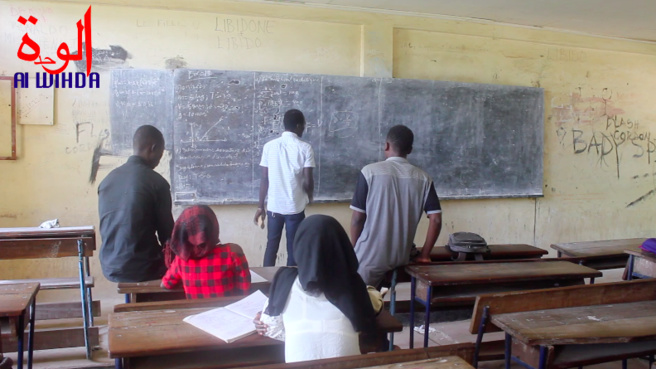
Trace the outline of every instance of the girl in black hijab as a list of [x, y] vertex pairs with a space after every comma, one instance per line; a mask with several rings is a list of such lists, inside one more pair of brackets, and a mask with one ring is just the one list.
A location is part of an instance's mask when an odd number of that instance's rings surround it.
[[358, 333], [372, 330], [374, 326], [374, 311], [365, 284], [357, 272], [358, 262], [349, 239], [343, 228], [334, 218], [323, 215], [314, 215], [303, 220], [298, 229], [294, 241], [294, 258], [298, 264], [298, 268], [281, 268], [273, 279], [268, 303], [262, 316], [262, 322], [266, 325], [267, 335], [286, 341], [285, 349], [287, 362], [307, 360], [359, 354]]

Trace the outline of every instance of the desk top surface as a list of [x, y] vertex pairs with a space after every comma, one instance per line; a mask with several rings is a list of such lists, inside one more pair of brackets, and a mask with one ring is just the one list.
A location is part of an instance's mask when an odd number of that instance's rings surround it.
[[[239, 347], [249, 347], [254, 348], [275, 345], [283, 345], [284, 342], [253, 334], [229, 344], [183, 321], [185, 317], [203, 312], [219, 306], [224, 306], [243, 297], [225, 297], [217, 299], [217, 306], [196, 308], [194, 305], [206, 305], [206, 300], [182, 300], [173, 302], [174, 308], [167, 308], [168, 302], [152, 303], [161, 305], [158, 310], [150, 310], [153, 306], [148, 307], [149, 310], [110, 313], [108, 321], [109, 330], [108, 335], [110, 358], [147, 356], [183, 352], [200, 351], [209, 349], [218, 350], [232, 349]], [[385, 332], [400, 332], [404, 326], [386, 311], [382, 311], [376, 319], [379, 328]]]
[[599, 277], [603, 274], [595, 269], [564, 261], [528, 260], [527, 261], [501, 262], [454, 263], [435, 265], [411, 265], [406, 267], [407, 273], [432, 286], [480, 284], [529, 281], [533, 280], [586, 278]]
[[[141, 282], [118, 282], [117, 289], [118, 293], [123, 294], [136, 293], [134, 294], [145, 293], [162, 293], [183, 291], [182, 284], [178, 284], [174, 289], [168, 289], [161, 287], [161, 279]], [[273, 278], [280, 267], [274, 267], [254, 267], [250, 268], [251, 271], [256, 273], [260, 276], [265, 279], [265, 281], [259, 282], [252, 282], [252, 286], [257, 286], [259, 284], [270, 284]]]
[[84, 236], [93, 237], [95, 236], [95, 230], [94, 226], [81, 226], [77, 227], [64, 227], [45, 229], [47, 228], [31, 227], [5, 228], [0, 228], [0, 240], [5, 239], [28, 238], [56, 238], [60, 237], [64, 238]]
[[404, 362], [368, 367], [366, 369], [473, 369], [473, 367], [463, 359], [457, 356], [445, 356], [447, 357], [442, 357], [423, 360]]
[[656, 300], [645, 301], [607, 305], [596, 305], [492, 315], [491, 319], [492, 323], [526, 344], [531, 345], [550, 345], [629, 342], [656, 339]]
[[652, 262], [656, 262], [656, 254], [639, 249], [637, 250], [633, 249], [629, 249], [624, 251], [626, 254], [633, 255], [639, 258], [651, 261]]
[[174, 309], [110, 313], [108, 322], [109, 328], [108, 334], [109, 346], [109, 353], [111, 358], [145, 356], [206, 350], [227, 350], [239, 347], [259, 347], [284, 344], [284, 342], [253, 334], [231, 343], [227, 343], [183, 321], [185, 317], [207, 311], [212, 308], [189, 308], [187, 309]]
[[[539, 258], [544, 255], [548, 254], [548, 251], [528, 244], [495, 244], [493, 245], [488, 245], [490, 252], [489, 254], [484, 254], [484, 259], [504, 259], [527, 258]], [[434, 261], [446, 261], [451, 260], [452, 254], [447, 248], [446, 246], [435, 246], [431, 251], [430, 258]]]
[[574, 257], [610, 257], [614, 256], [623, 257], [625, 249], [639, 249], [639, 247], [647, 238], [633, 238], [631, 239], [627, 239], [605, 240], [580, 242], [562, 243], [551, 244], [551, 248], [562, 252], [565, 256]]
[[39, 289], [39, 283], [20, 283], [18, 284], [10, 284], [0, 285], [0, 317], [13, 317], [18, 316], [25, 312], [28, 307], [36, 295]]

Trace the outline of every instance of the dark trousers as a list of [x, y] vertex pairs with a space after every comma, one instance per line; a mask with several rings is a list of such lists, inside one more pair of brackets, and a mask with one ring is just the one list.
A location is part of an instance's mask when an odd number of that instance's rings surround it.
[[288, 257], [287, 262], [287, 266], [297, 266], [293, 256], [293, 243], [297, 228], [301, 222], [305, 217], [304, 211], [296, 214], [284, 215], [267, 211], [267, 244], [264, 259], [263, 266], [275, 266], [278, 251], [280, 242], [282, 236], [283, 226], [286, 230], [287, 248]]

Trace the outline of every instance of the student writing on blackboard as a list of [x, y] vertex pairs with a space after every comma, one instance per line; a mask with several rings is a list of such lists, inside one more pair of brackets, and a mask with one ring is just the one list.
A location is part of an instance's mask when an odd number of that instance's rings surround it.
[[[262, 169], [258, 208], [254, 218], [254, 224], [263, 223], [268, 215], [267, 230], [267, 243], [264, 259], [263, 266], [274, 266], [282, 235], [283, 225], [286, 230], [287, 248], [288, 255], [287, 266], [296, 266], [293, 255], [293, 241], [298, 226], [305, 217], [304, 211], [307, 204], [313, 200], [313, 170], [315, 166], [314, 153], [310, 144], [301, 140], [305, 127], [306, 122], [303, 113], [296, 109], [290, 109], [285, 114], [283, 120], [285, 130], [280, 137], [269, 142], [264, 145], [260, 165]], [[265, 199], [268, 195], [268, 202], [265, 208]]]
[[166, 271], [163, 255], [162, 247], [169, 238], [173, 229], [172, 204], [169, 183], [159, 174], [153, 170], [160, 162], [165, 146], [163, 135], [158, 129], [150, 125], [144, 125], [137, 129], [133, 138], [133, 154], [126, 163], [110, 172], [98, 187], [100, 230], [102, 245], [100, 252], [100, 260], [103, 273], [108, 280], [115, 282], [139, 282], [161, 278]]
[[197, 206], [186, 208], [176, 220], [171, 238], [166, 247], [165, 253], [169, 269], [162, 279], [161, 286], [168, 289], [174, 288], [178, 283], [182, 283], [187, 299], [208, 298], [225, 296], [244, 295], [249, 292], [251, 281], [248, 263], [241, 247], [237, 244], [221, 243], [219, 237], [219, 225], [217, 217], [209, 206]]
[[399, 266], [406, 265], [409, 261], [415, 233], [423, 210], [429, 217], [429, 226], [421, 255], [415, 260], [419, 262], [430, 262], [430, 253], [441, 231], [441, 206], [432, 180], [426, 172], [408, 162], [407, 157], [412, 151], [414, 136], [412, 131], [407, 126], [397, 125], [389, 130], [384, 147], [385, 161], [367, 165], [361, 171], [350, 207], [353, 211], [351, 223], [351, 240], [359, 261], [358, 272], [368, 285], [380, 287], [385, 273]]

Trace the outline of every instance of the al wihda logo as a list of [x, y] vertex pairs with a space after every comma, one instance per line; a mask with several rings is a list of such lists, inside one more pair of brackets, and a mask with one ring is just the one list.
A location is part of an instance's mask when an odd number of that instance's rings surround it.
[[[91, 72], [93, 52], [92, 47], [91, 18], [91, 5], [84, 15], [84, 24], [81, 18], [76, 24], [77, 28], [77, 51], [71, 53], [68, 44], [62, 42], [59, 46], [56, 53], [58, 58], [63, 64], [57, 68], [58, 62], [49, 57], [42, 57], [39, 44], [30, 38], [27, 32], [23, 35], [22, 40], [17, 52], [18, 58], [41, 66], [46, 72], [36, 72], [36, 88], [43, 88], [100, 88], [100, 78], [98, 72]], [[29, 72], [19, 72], [14, 74], [14, 88], [29, 88]], [[86, 61], [86, 74], [81, 72], [64, 72], [70, 61], [82, 61]], [[38, 19], [30, 15], [27, 19], [22, 16], [18, 17], [18, 22], [26, 26], [28, 22], [33, 25], [37, 25]]]

